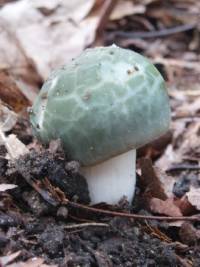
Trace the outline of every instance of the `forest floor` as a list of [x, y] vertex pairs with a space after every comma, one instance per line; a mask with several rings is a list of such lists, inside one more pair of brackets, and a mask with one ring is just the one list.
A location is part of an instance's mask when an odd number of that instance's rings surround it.
[[[200, 54], [200, 25], [199, 20], [200, 4], [196, 0], [142, 1], [120, 1], [114, 6], [114, 1], [75, 1], [77, 6], [70, 13], [75, 22], [66, 28], [61, 18], [66, 7], [62, 2], [54, 1], [50, 4], [45, 1], [39, 1], [26, 12], [28, 7], [25, 0], [18, 1], [2, 1], [0, 8], [0, 37], [2, 41], [0, 45], [0, 121], [1, 125], [0, 134], [2, 140], [0, 146], [0, 267], [72, 266], [97, 266], [101, 267], [126, 266], [150, 267], [165, 266], [195, 267], [200, 266], [200, 80], [200, 68], [199, 64]], [[165, 77], [172, 111], [172, 121], [170, 131], [154, 142], [138, 150], [136, 195], [131, 206], [127, 205], [126, 200], [122, 199], [117, 206], [110, 206], [104, 203], [94, 206], [89, 206], [90, 199], [85, 179], [79, 173], [76, 162], [67, 159], [58, 141], [51, 142], [48, 148], [44, 148], [33, 136], [26, 107], [31, 106], [39, 89], [49, 73], [50, 69], [63, 64], [63, 52], [68, 57], [75, 56], [87, 46], [108, 45], [113, 43], [131, 49], [148, 57]], [[48, 54], [42, 44], [48, 35]], [[41, 40], [40, 44], [33, 43], [33, 34]], [[90, 43], [85, 42], [85, 32], [90, 35]], [[7, 16], [15, 10], [15, 16]], [[10, 24], [4, 24], [7, 18]]]

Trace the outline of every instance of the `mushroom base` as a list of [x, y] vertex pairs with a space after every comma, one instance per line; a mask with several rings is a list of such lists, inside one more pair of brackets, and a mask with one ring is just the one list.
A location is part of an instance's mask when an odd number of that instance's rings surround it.
[[82, 167], [81, 171], [87, 181], [91, 200], [91, 204], [97, 204], [95, 203], [105, 202], [109, 204], [113, 204], [113, 205], [118, 203], [122, 197], [126, 197], [130, 204], [132, 200], [134, 195], [135, 190], [136, 174], [135, 168], [136, 156], [136, 150], [131, 150], [118, 156], [101, 163], [94, 166], [88, 167]]

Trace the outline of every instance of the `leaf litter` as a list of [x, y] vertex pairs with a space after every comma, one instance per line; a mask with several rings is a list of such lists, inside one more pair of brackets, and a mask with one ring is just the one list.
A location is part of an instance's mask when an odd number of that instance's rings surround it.
[[[199, 177], [200, 133], [199, 116], [200, 112], [199, 67], [199, 36], [198, 13], [200, 9], [199, 3], [193, 0], [147, 1], [125, 1], [124, 6], [121, 1], [92, 0], [88, 1], [78, 0], [69, 2], [60, 0], [48, 1], [4, 1], [0, 9], [0, 25], [1, 29], [0, 60], [1, 137], [0, 150], [0, 230], [0, 261], [3, 266], [154, 266], [199, 266], [200, 259], [199, 240], [199, 217], [200, 203]], [[138, 162], [138, 173], [136, 196], [131, 207], [127, 208], [126, 204], [123, 200], [116, 208], [105, 204], [94, 207], [88, 207], [89, 199], [87, 185], [84, 179], [79, 173], [79, 164], [66, 158], [58, 141], [51, 143], [49, 148], [42, 148], [32, 135], [26, 109], [33, 101], [41, 85], [52, 69], [65, 63], [84, 49], [97, 43], [97, 36], [99, 43], [106, 45], [114, 42], [123, 47], [132, 49], [149, 57], [166, 78], [172, 111], [171, 132], [138, 151], [139, 158], [146, 157]], [[177, 217], [185, 219], [174, 221]]]

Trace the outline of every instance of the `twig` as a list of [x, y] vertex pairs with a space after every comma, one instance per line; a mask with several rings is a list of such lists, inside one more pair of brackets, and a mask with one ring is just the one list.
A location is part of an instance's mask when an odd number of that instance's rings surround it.
[[106, 0], [104, 4], [103, 5], [102, 9], [100, 13], [100, 19], [97, 28], [95, 42], [94, 40], [93, 46], [95, 46], [101, 44], [102, 42], [104, 31], [105, 28], [109, 19], [109, 17], [112, 11], [117, 3], [117, 1], [115, 0]]
[[92, 227], [90, 226], [95, 227], [109, 227], [109, 225], [105, 223], [99, 223], [94, 222], [90, 223], [85, 223], [75, 224], [64, 226], [64, 229], [70, 229], [79, 228]]
[[144, 31], [136, 32], [132, 32], [116, 31], [109, 34], [109, 39], [117, 37], [129, 39], [130, 38], [147, 38], [164, 37], [173, 34], [179, 33], [191, 30], [195, 28], [195, 24], [186, 24], [178, 26], [172, 28], [168, 28], [156, 31], [142, 32]]
[[130, 218], [137, 219], [155, 220], [164, 221], [162, 220], [171, 221], [183, 220], [186, 221], [200, 221], [200, 216], [178, 216], [174, 217], [158, 216], [153, 216], [145, 215], [133, 214], [122, 212], [118, 212], [105, 210], [97, 208], [91, 207], [81, 204], [69, 201], [68, 204], [70, 206], [74, 208], [78, 208], [82, 209], [95, 213], [104, 214], [110, 216], [114, 216]]
[[109, 216], [114, 216], [130, 218], [136, 219], [155, 220], [164, 221], [162, 220], [169, 221], [175, 221], [179, 220], [190, 221], [200, 221], [200, 216], [177, 216], [175, 217], [157, 216], [141, 215], [137, 214], [133, 214], [122, 212], [118, 212], [105, 210], [88, 206], [74, 202], [70, 201], [66, 198], [59, 202], [59, 200], [54, 197], [48, 190], [44, 190], [42, 189], [28, 177], [22, 173], [21, 172], [21, 170], [18, 171], [22, 174], [22, 177], [41, 195], [43, 199], [54, 206], [58, 206], [60, 204], [72, 207], [72, 208], [76, 208], [86, 210], [90, 212], [108, 215]]
[[187, 113], [189, 114], [177, 114], [173, 115], [172, 113], [172, 119], [176, 120], [181, 119], [185, 119], [191, 121], [199, 121], [200, 119], [200, 115], [196, 114], [196, 115], [191, 114]]
[[28, 179], [22, 173], [23, 178], [41, 195], [43, 199], [54, 206], [58, 206], [59, 204], [63, 204], [67, 206], [71, 206], [73, 208], [83, 209], [94, 213], [104, 214], [109, 216], [116, 217], [114, 216], [123, 217], [137, 219], [153, 220], [157, 220], [161, 221], [165, 220], [166, 221], [175, 221], [179, 220], [190, 221], [200, 221], [200, 216], [177, 216], [175, 217], [157, 216], [141, 215], [137, 214], [133, 214], [122, 212], [118, 212], [105, 210], [88, 206], [70, 201], [67, 199], [64, 200], [64, 203], [59, 203], [57, 199], [56, 201], [53, 196], [47, 191], [43, 190], [37, 186], [37, 185]]

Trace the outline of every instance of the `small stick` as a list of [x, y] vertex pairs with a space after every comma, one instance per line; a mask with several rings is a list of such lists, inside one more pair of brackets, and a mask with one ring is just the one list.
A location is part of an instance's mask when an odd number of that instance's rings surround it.
[[137, 219], [156, 220], [163, 221], [161, 220], [172, 221], [182, 220], [187, 221], [200, 221], [200, 216], [178, 216], [174, 217], [158, 216], [145, 215], [133, 214], [122, 212], [118, 212], [105, 210], [97, 208], [91, 207], [81, 204], [69, 201], [68, 203], [71, 207], [83, 209], [94, 213], [104, 214], [110, 216], [114, 216], [130, 218]]
[[[110, 216], [114, 216], [130, 218], [137, 219], [154, 220], [156, 220], [163, 221], [161, 220], [172, 221], [182, 220], [187, 221], [200, 221], [200, 216], [178, 216], [174, 217], [158, 216], [141, 215], [137, 214], [133, 214], [122, 212], [118, 212], [105, 210], [88, 206], [70, 201], [68, 199], [64, 199], [64, 203], [63, 204], [76, 208], [82, 209], [95, 213], [104, 214]], [[41, 195], [43, 199], [54, 206], [61, 204], [56, 200], [54, 198], [49, 192], [41, 189], [37, 187], [35, 183], [30, 182], [30, 179], [27, 179], [22, 173], [23, 178]]]
[[132, 32], [116, 31], [112, 33], [108, 34], [110, 39], [112, 36], [112, 38], [117, 37], [129, 39], [130, 38], [147, 38], [164, 37], [173, 34], [179, 33], [194, 29], [195, 28], [195, 24], [186, 24], [178, 26], [171, 28], [167, 28], [160, 30], [156, 31], [142, 32], [144, 31], [138, 32]]
[[70, 229], [79, 228], [92, 227], [90, 226], [95, 227], [109, 227], [109, 225], [105, 223], [99, 223], [93, 222], [91, 223], [84, 223], [76, 224], [68, 225], [64, 226], [64, 229]]
[[187, 114], [189, 115], [185, 114], [181, 115], [183, 114], [178, 115], [180, 114], [176, 115], [172, 115], [172, 119], [176, 120], [181, 119], [189, 120], [192, 121], [196, 121], [200, 120], [200, 115], [196, 114], [197, 115]]

